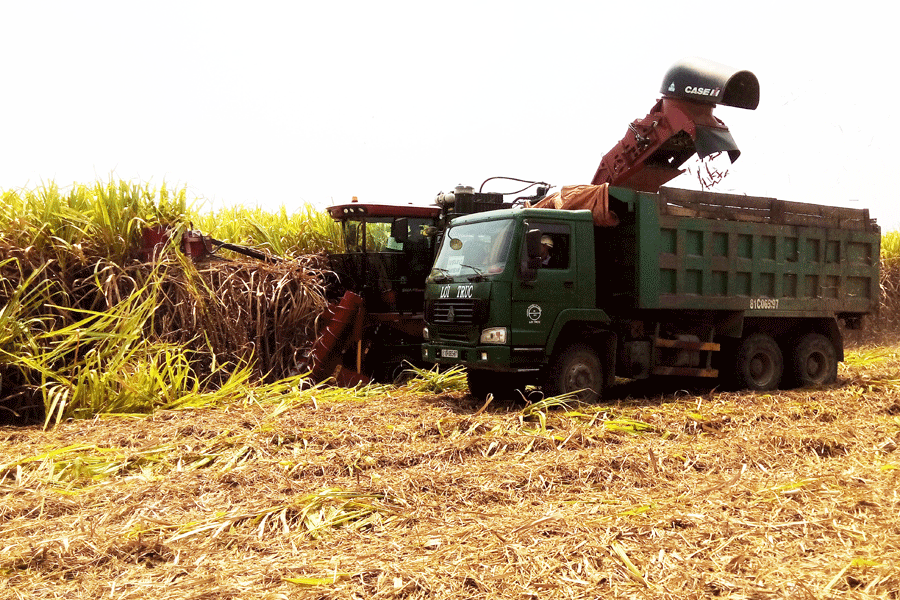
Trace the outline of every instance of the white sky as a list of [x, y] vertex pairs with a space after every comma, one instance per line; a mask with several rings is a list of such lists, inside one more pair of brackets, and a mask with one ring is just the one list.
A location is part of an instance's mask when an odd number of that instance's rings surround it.
[[[869, 208], [886, 230], [900, 226], [900, 208], [890, 178], [900, 127], [893, 113], [898, 97], [896, 30], [888, 3], [859, 1], [851, 4], [666, 2], [468, 1], [441, 2], [214, 1], [0, 1], [0, 86], [0, 189], [31, 188], [52, 180], [61, 186], [111, 178], [183, 186], [210, 206], [259, 205], [269, 209], [347, 202], [355, 194], [361, 201], [430, 203], [438, 191], [500, 175], [548, 181], [558, 186], [589, 182], [602, 156], [623, 136], [629, 122], [644, 117], [658, 97], [664, 73], [681, 57], [700, 56], [757, 74], [762, 100], [756, 112], [721, 106], [714, 113], [728, 125], [743, 154], [733, 166], [720, 191]], [[695, 187], [694, 180], [683, 176], [669, 185]], [[485, 190], [512, 191], [500, 183]]]

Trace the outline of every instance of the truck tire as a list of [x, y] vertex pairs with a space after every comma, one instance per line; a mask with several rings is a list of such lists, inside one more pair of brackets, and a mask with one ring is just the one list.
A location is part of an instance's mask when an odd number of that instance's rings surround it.
[[792, 363], [792, 373], [794, 382], [800, 387], [822, 385], [833, 383], [837, 377], [837, 355], [834, 346], [828, 338], [818, 333], [809, 333], [802, 338], [793, 350]]
[[601, 399], [604, 381], [602, 362], [596, 351], [590, 346], [583, 344], [573, 344], [564, 350], [551, 367], [545, 391], [548, 396], [556, 396], [565, 394], [574, 393], [579, 400], [586, 402], [596, 402]]
[[743, 339], [737, 351], [735, 368], [736, 378], [739, 387], [755, 391], [769, 391], [777, 389], [781, 381], [784, 371], [784, 363], [781, 351], [774, 339], [770, 335], [763, 333], [755, 333]]
[[495, 401], [500, 400], [505, 401], [514, 400], [519, 397], [514, 380], [514, 375], [507, 373], [467, 368], [467, 382], [470, 394], [477, 398], [480, 402], [484, 402], [491, 393]]

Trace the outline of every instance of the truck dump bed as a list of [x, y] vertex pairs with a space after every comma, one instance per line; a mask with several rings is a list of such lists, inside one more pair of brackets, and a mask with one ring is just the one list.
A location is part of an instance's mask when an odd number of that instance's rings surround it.
[[618, 188], [610, 188], [610, 203], [622, 222], [618, 227], [597, 230], [597, 265], [614, 263], [613, 272], [599, 277], [598, 301], [618, 308], [664, 309], [735, 310], [798, 316], [816, 316], [829, 313], [848, 318], [876, 311], [880, 292], [879, 271], [880, 229], [865, 209], [842, 208], [764, 198], [664, 188], [656, 195]]

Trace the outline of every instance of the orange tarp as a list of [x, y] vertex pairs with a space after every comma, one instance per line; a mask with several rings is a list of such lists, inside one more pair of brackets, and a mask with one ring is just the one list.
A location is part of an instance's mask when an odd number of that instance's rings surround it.
[[560, 191], [550, 194], [532, 206], [534, 208], [550, 208], [568, 210], [577, 210], [586, 209], [591, 211], [595, 225], [599, 226], [610, 227], [618, 225], [619, 221], [617, 215], [609, 209], [609, 201], [608, 184], [600, 185], [585, 185], [563, 186]]

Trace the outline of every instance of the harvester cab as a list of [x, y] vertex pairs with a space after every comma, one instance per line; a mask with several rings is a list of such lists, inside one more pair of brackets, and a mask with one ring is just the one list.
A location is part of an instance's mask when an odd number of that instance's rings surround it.
[[440, 208], [432, 206], [364, 204], [355, 201], [348, 204], [328, 207], [329, 215], [340, 225], [344, 251], [328, 255], [330, 266], [338, 278], [335, 290], [350, 290], [363, 297], [369, 312], [421, 313], [425, 277], [429, 274], [435, 251], [435, 236], [439, 222]]

